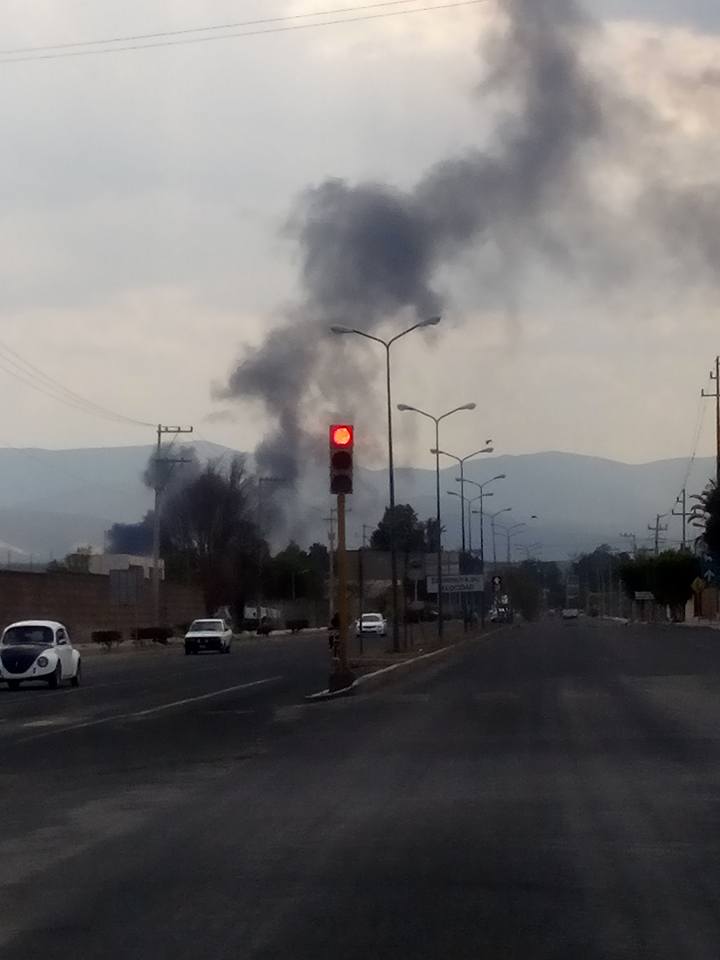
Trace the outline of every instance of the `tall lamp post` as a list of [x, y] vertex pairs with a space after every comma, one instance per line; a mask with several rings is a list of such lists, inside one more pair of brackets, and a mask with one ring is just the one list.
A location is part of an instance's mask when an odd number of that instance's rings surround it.
[[493, 569], [495, 570], [497, 566], [496, 535], [496, 518], [502, 514], [513, 511], [511, 506], [497, 511], [490, 515], [492, 535], [493, 555]]
[[441, 422], [457, 412], [464, 411], [471, 411], [476, 409], [476, 404], [472, 402], [457, 407], [437, 417], [416, 407], [404, 404], [398, 404], [398, 410], [402, 412], [414, 412], [432, 421], [435, 425], [435, 444], [434, 448], [436, 460], [436, 508], [437, 542], [438, 618], [438, 637], [442, 639], [443, 633], [442, 569], [442, 552], [441, 508], [440, 487], [440, 450], [439, 427]]
[[526, 527], [528, 523], [520, 522], [504, 528], [507, 540], [506, 562], [510, 564], [512, 560], [511, 551], [511, 537], [520, 530]]
[[[481, 531], [481, 572], [484, 573], [484, 521], [483, 498], [494, 495], [491, 492], [485, 493], [484, 488], [491, 483], [502, 479], [506, 479], [506, 474], [502, 473], [482, 483], [468, 479], [464, 481], [462, 477], [456, 478], [456, 482], [470, 484], [478, 488], [480, 492], [479, 497], [473, 498], [472, 502], [480, 500], [480, 507], [479, 511], [474, 511], [480, 515]], [[470, 524], [473, 524], [471, 519]]]
[[465, 515], [464, 508], [465, 504], [464, 477], [464, 466], [465, 462], [477, 456], [487, 453], [493, 453], [494, 449], [492, 445], [493, 441], [488, 439], [484, 448], [473, 452], [464, 457], [460, 457], [443, 450], [430, 449], [431, 454], [439, 454], [454, 460], [458, 463], [460, 468], [461, 500], [461, 506], [462, 552], [463, 558], [465, 553]]
[[395, 496], [391, 388], [391, 348], [395, 342], [415, 330], [439, 324], [442, 317], [436, 316], [418, 322], [390, 339], [386, 340], [361, 330], [340, 325], [330, 326], [331, 333], [342, 335], [353, 334], [383, 345], [386, 352], [386, 387], [388, 434], [388, 462], [390, 519], [389, 532], [390, 540], [393, 622], [392, 626], [393, 648], [395, 652], [399, 652], [398, 591], [397, 556], [395, 530]]
[[[472, 480], [465, 480], [462, 477], [456, 478], [456, 482], [460, 482], [462, 489], [463, 482], [475, 486], [479, 491], [479, 495], [472, 499], [471, 503], [475, 502], [479, 500], [480, 506], [479, 511], [473, 511], [479, 513], [480, 519], [480, 571], [484, 579], [485, 571], [484, 530], [484, 499], [494, 495], [492, 491], [486, 491], [485, 487], [498, 480], [506, 479], [506, 474], [503, 473], [495, 476], [482, 483]], [[485, 623], [485, 614], [486, 598], [485, 581], [483, 578], [483, 588], [481, 596], [481, 626], [484, 627]], [[470, 526], [470, 534], [472, 534], [472, 507], [471, 505]]]
[[[471, 557], [473, 556], [473, 528], [472, 515], [481, 515], [481, 525], [483, 518], [483, 509], [478, 510], [474, 508], [474, 504], [480, 502], [482, 508], [482, 499], [494, 496], [494, 492], [490, 491], [467, 500], [470, 513], [468, 524], [468, 550]], [[480, 545], [480, 551], [481, 567], [484, 562], [484, 535], [481, 528]]]
[[[507, 551], [506, 555], [508, 564], [512, 563], [511, 548], [511, 538], [516, 532], [528, 526], [527, 522], [520, 522], [504, 528], [507, 540]], [[531, 515], [530, 519], [537, 519], [537, 515]]]
[[[483, 493], [473, 498], [467, 498], [461, 493], [454, 491], [447, 491], [448, 495], [461, 498], [461, 522], [463, 530], [462, 543], [462, 555], [464, 558], [465, 552], [465, 532], [464, 507], [466, 502], [468, 506], [468, 543], [470, 556], [472, 561], [472, 516], [473, 512], [482, 514], [482, 511], [473, 511], [473, 504], [486, 496], [493, 496], [493, 492]], [[466, 630], [468, 625], [469, 615], [467, 608], [466, 595], [463, 593], [463, 607], [465, 624]], [[481, 626], [484, 626], [484, 583], [481, 593]], [[481, 530], [481, 557], [483, 552], [483, 536]], [[471, 566], [470, 572], [475, 572]], [[481, 558], [481, 571], [483, 563]]]

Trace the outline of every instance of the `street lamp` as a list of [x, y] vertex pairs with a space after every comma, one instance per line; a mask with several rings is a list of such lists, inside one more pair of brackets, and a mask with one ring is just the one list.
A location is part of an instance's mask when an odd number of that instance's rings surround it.
[[440, 477], [440, 452], [439, 425], [441, 421], [460, 411], [471, 411], [476, 409], [476, 404], [472, 402], [457, 407], [437, 417], [413, 406], [398, 403], [398, 411], [403, 412], [414, 412], [434, 422], [435, 426], [436, 485], [436, 512], [437, 534], [437, 563], [438, 595], [438, 637], [442, 638], [443, 633], [442, 602], [442, 560], [441, 553], [442, 543], [441, 520]]
[[492, 535], [493, 555], [493, 570], [496, 570], [497, 566], [496, 537], [496, 518], [502, 514], [513, 511], [511, 506], [497, 511], [490, 515]]
[[[483, 515], [482, 502], [484, 498], [495, 496], [493, 491], [484, 493], [467, 500], [470, 511], [470, 515], [468, 523], [468, 548], [471, 558], [473, 555], [473, 529], [472, 516], [479, 514], [482, 520]], [[481, 532], [481, 565], [482, 567], [484, 548], [484, 540], [482, 530]], [[481, 504], [481, 510], [475, 510], [473, 506], [479, 500]]]
[[[492, 493], [485, 493], [484, 488], [491, 483], [502, 479], [506, 479], [506, 474], [502, 473], [482, 483], [468, 479], [464, 481], [462, 477], [456, 478], [456, 482], [462, 483], [467, 483], [477, 487], [480, 491], [479, 497], [473, 498], [473, 501], [480, 499], [480, 508], [479, 512], [481, 525], [481, 573], [484, 573], [484, 526], [483, 503], [483, 498], [487, 496], [492, 496]], [[470, 540], [472, 540], [472, 515], [470, 521]]]
[[462, 532], [461, 543], [462, 555], [464, 558], [465, 552], [465, 519], [464, 506], [465, 502], [464, 487], [464, 466], [465, 462], [477, 456], [487, 453], [493, 453], [494, 449], [492, 445], [493, 441], [488, 439], [485, 447], [463, 457], [460, 457], [443, 450], [430, 449], [431, 454], [437, 454], [445, 456], [454, 460], [459, 464], [460, 468], [461, 498], [461, 528]]
[[[511, 564], [511, 538], [517, 531], [528, 526], [527, 522], [519, 522], [508, 527], [504, 527], [507, 540], [507, 550], [506, 555], [508, 564]], [[537, 515], [531, 515], [529, 519], [538, 519]]]
[[511, 563], [511, 537], [520, 530], [526, 527], [528, 523], [520, 522], [509, 527], [505, 527], [505, 531], [507, 540], [507, 550], [506, 554], [507, 564]]
[[[468, 542], [468, 552], [472, 558], [473, 552], [473, 544], [472, 531], [473, 529], [471, 515], [482, 512], [473, 509], [473, 505], [481, 499], [480, 495], [472, 498], [464, 497], [463, 499], [467, 505], [468, 519], [467, 528]], [[447, 494], [453, 496], [460, 497], [463, 496], [455, 491], [447, 490]], [[482, 495], [486, 497], [495, 495], [491, 492]]]
[[391, 566], [393, 623], [392, 630], [394, 651], [399, 652], [398, 596], [397, 557], [395, 531], [395, 496], [391, 391], [391, 366], [390, 351], [393, 344], [403, 337], [417, 329], [438, 325], [441, 321], [441, 316], [434, 316], [416, 323], [388, 340], [383, 339], [362, 330], [341, 325], [332, 325], [330, 329], [332, 333], [339, 335], [353, 334], [380, 344], [386, 349], [386, 382], [388, 429], [388, 462], [390, 522], [389, 527]]
[[[479, 513], [481, 517], [481, 557], [480, 562], [481, 574], [484, 574], [484, 536], [482, 528], [483, 515], [482, 502], [484, 498], [494, 496], [494, 492], [481, 492], [478, 496], [471, 498], [466, 498], [463, 494], [452, 491], [448, 491], [448, 495], [460, 497], [463, 503], [467, 502], [468, 506], [468, 529], [469, 541], [468, 541], [470, 557], [473, 558], [472, 527], [472, 515]], [[480, 606], [481, 627], [485, 627], [485, 591], [483, 582], [481, 601]], [[479, 500], [481, 504], [481, 510], [473, 510], [473, 505]], [[461, 515], [461, 521], [463, 525], [463, 555], [464, 553], [464, 516]], [[467, 621], [467, 610], [466, 612], [466, 623]], [[474, 572], [473, 568], [470, 569]]]

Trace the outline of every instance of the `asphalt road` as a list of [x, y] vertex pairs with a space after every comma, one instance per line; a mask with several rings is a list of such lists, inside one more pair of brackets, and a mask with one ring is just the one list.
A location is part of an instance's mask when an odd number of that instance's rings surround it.
[[323, 704], [304, 704], [303, 695], [323, 685], [327, 656], [322, 638], [293, 638], [248, 644], [230, 657], [183, 657], [175, 653], [94, 659], [81, 690], [0, 692], [0, 773], [3, 809], [0, 836], [0, 958], [23, 960], [75, 957], [194, 960], [365, 958], [551, 958], [716, 959], [720, 953], [720, 632], [549, 621], [541, 625], [506, 629], [464, 646], [445, 660], [373, 693]]

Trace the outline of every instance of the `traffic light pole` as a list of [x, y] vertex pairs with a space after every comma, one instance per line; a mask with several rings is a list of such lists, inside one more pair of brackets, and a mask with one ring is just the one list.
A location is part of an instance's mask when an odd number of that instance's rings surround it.
[[346, 499], [344, 494], [337, 494], [338, 547], [337, 552], [337, 580], [338, 592], [337, 601], [338, 623], [338, 656], [335, 666], [335, 671], [330, 678], [330, 690], [336, 690], [346, 688], [353, 682], [354, 677], [349, 668], [348, 651], [348, 633], [349, 619], [347, 586], [348, 586], [346, 541]]

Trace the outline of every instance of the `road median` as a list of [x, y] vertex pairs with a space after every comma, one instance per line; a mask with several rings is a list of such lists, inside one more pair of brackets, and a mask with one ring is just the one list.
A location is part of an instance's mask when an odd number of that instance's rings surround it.
[[448, 643], [430, 650], [421, 649], [400, 654], [389, 654], [385, 657], [371, 656], [351, 659], [351, 669], [359, 674], [350, 686], [335, 690], [325, 689], [309, 695], [305, 698], [307, 702], [320, 702], [350, 696], [356, 693], [370, 692], [394, 681], [414, 670], [423, 668], [462, 647], [469, 642], [486, 638], [498, 630], [486, 632], [473, 631], [467, 634], [460, 632], [460, 636]]

